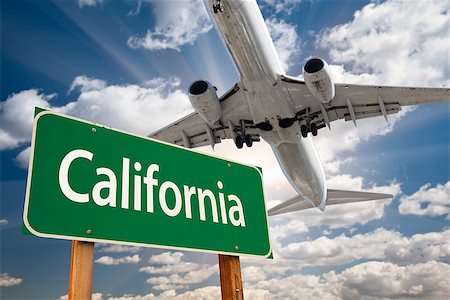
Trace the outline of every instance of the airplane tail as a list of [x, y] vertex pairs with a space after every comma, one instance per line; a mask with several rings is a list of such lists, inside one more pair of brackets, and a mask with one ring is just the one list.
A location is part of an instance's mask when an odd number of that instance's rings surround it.
[[[327, 189], [327, 196], [326, 205], [333, 205], [349, 203], [376, 200], [383, 200], [392, 199], [393, 195], [389, 194], [374, 193], [368, 192], [362, 192], [339, 190]], [[303, 196], [298, 195], [268, 210], [268, 215], [270, 216], [303, 210], [313, 208], [315, 207], [311, 202], [306, 200]]]

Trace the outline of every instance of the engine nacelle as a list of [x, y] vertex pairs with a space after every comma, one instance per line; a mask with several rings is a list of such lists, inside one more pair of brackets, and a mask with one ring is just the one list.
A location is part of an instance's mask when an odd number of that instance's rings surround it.
[[211, 125], [218, 121], [221, 117], [221, 106], [216, 92], [216, 88], [206, 81], [201, 80], [193, 82], [189, 89], [189, 98], [192, 105], [196, 111], [207, 123]]
[[328, 103], [334, 98], [335, 94], [335, 89], [334, 84], [329, 74], [328, 69], [328, 65], [323, 59], [319, 58], [310, 58], [306, 63], [303, 69], [303, 74], [306, 85], [309, 90], [313, 95], [316, 99], [323, 103]]

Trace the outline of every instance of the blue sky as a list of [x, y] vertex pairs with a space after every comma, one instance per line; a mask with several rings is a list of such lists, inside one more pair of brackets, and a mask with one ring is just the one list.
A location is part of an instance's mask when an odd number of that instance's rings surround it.
[[[21, 232], [23, 207], [33, 112], [35, 105], [140, 134], [147, 134], [191, 111], [185, 90], [195, 79], [207, 79], [219, 88], [220, 95], [238, 80], [237, 72], [201, 2], [109, 0], [37, 1], [6, 1], [1, 2], [0, 194], [0, 227], [1, 249], [0, 278], [1, 297], [7, 299], [57, 299], [66, 295], [69, 270], [70, 242], [23, 236]], [[270, 231], [275, 257], [273, 261], [241, 258], [246, 295], [248, 299], [294, 299], [300, 295], [314, 299], [442, 298], [449, 294], [450, 219], [449, 103], [443, 103], [405, 109], [389, 119], [389, 125], [381, 118], [359, 121], [356, 129], [351, 122], [334, 122], [331, 131], [322, 130], [315, 140], [331, 188], [380, 191], [396, 194], [391, 202], [354, 204], [328, 208], [325, 213], [311, 210], [273, 218], [270, 222]], [[336, 82], [370, 83], [412, 86], [450, 86], [448, 53], [449, 49], [450, 5], [444, 1], [338, 1], [266, 0], [259, 3], [281, 59], [289, 74], [298, 76], [306, 58], [317, 55], [327, 59]], [[96, 299], [216, 299], [219, 294], [218, 268], [216, 255], [158, 249], [97, 245], [95, 253], [94, 290]], [[262, 142], [250, 149], [237, 150], [230, 141], [216, 146], [216, 154], [263, 167], [267, 206], [272, 206], [294, 195], [266, 143]], [[212, 153], [211, 149], [201, 148], [205, 152]]]

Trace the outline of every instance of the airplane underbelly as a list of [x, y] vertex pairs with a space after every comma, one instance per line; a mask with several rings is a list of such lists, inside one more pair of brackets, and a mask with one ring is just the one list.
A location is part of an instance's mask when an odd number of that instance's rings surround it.
[[272, 145], [272, 149], [285, 175], [296, 191], [310, 201], [317, 207], [324, 208], [326, 201], [326, 182], [324, 172], [313, 143], [309, 137], [308, 138], [298, 139], [297, 143], [292, 143], [286, 142], [276, 145]]

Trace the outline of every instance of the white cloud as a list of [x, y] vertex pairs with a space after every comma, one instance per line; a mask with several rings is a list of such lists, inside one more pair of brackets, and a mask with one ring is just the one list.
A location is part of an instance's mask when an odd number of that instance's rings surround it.
[[97, 251], [101, 253], [136, 253], [138, 252], [143, 248], [134, 246], [118, 245], [114, 245], [98, 244], [98, 242], [95, 246], [99, 248]]
[[326, 30], [318, 40], [320, 47], [328, 50], [333, 63], [342, 64], [354, 74], [360, 74], [372, 81], [395, 85], [448, 86], [450, 82], [449, 75], [450, 67], [448, 63], [448, 29], [450, 25], [450, 4], [446, 1], [388, 1], [381, 3], [371, 3], [355, 13], [354, 18], [351, 22]]
[[194, 43], [199, 36], [206, 33], [212, 29], [212, 24], [202, 1], [197, 0], [195, 1], [149, 1], [153, 7], [153, 13], [156, 20], [156, 27], [152, 30], [148, 30], [145, 36], [141, 37], [135, 36], [128, 38], [128, 45], [132, 48], [142, 48], [150, 50], [154, 50], [173, 49], [179, 51], [181, 46]]
[[24, 279], [11, 277], [8, 273], [1, 273], [0, 276], [0, 287], [8, 287], [18, 285], [23, 281], [23, 280]]
[[29, 147], [27, 147], [18, 154], [14, 160], [15, 164], [19, 167], [24, 169], [28, 168], [31, 151], [31, 146]]
[[[139, 134], [146, 135], [168, 123], [177, 119], [192, 111], [187, 95], [177, 88], [180, 82], [178, 78], [161, 79], [157, 78], [146, 82], [142, 85], [107, 85], [104, 81], [83, 76], [77, 76], [72, 83], [72, 89], [79, 88], [80, 94], [76, 100], [64, 106], [51, 106], [49, 101], [57, 96], [54, 94], [46, 95], [37, 90], [27, 90], [9, 96], [6, 101], [0, 102], [0, 150], [13, 149], [30, 142], [35, 106], [74, 116], [116, 128]], [[27, 168], [30, 150], [25, 148], [16, 159], [16, 163], [20, 166]], [[166, 115], [169, 110], [170, 118]]]
[[139, 255], [137, 254], [132, 256], [127, 256], [118, 258], [114, 258], [109, 256], [103, 256], [95, 260], [96, 263], [104, 265], [111, 265], [130, 264], [135, 264], [139, 263], [140, 259]]
[[391, 263], [379, 262], [370, 262], [358, 265], [345, 271], [338, 275], [330, 274], [324, 277], [332, 282], [336, 279], [341, 286], [341, 296], [346, 299], [377, 298], [408, 298], [431, 299], [443, 299], [449, 294], [450, 290], [448, 283], [448, 276], [450, 276], [450, 265], [432, 261], [416, 265], [400, 266]]
[[380, 259], [405, 264], [423, 262], [434, 260], [448, 260], [450, 257], [450, 230], [437, 233], [417, 234], [409, 238], [402, 236], [399, 232], [386, 230], [380, 227], [373, 232], [362, 234], [358, 234], [351, 237], [343, 235], [333, 238], [321, 237], [313, 241], [293, 242], [279, 249], [279, 254], [284, 258], [295, 259], [296, 263], [306, 265], [340, 265], [363, 259]]
[[8, 224], [9, 223], [8, 220], [4, 219], [0, 219], [0, 226], [4, 226]]
[[200, 269], [200, 265], [196, 263], [188, 262], [179, 262], [175, 264], [170, 264], [159, 267], [150, 266], [141, 268], [139, 270], [140, 272], [144, 272], [150, 274], [167, 274], [180, 273], [184, 273]]
[[[103, 300], [103, 294], [101, 293], [93, 293], [91, 299], [92, 300]], [[68, 300], [68, 295], [64, 295], [64, 296], [59, 297], [59, 300]]]
[[220, 288], [216, 286], [208, 286], [185, 292], [178, 295], [175, 290], [167, 290], [157, 296], [151, 293], [143, 296], [135, 295], [137, 296], [130, 295], [126, 295], [119, 297], [108, 297], [107, 300], [154, 300], [159, 299], [188, 300], [215, 300], [220, 298]]
[[[269, 279], [252, 282], [244, 281], [244, 294], [246, 299], [298, 299], [299, 295], [306, 299], [381, 299], [390, 298], [445, 299], [450, 292], [448, 281], [450, 274], [450, 268], [448, 264], [431, 261], [424, 263], [401, 266], [387, 262], [366, 262], [347, 269], [341, 273], [329, 272], [320, 276], [295, 274], [287, 276], [276, 276]], [[220, 298], [220, 288], [216, 286], [208, 286], [178, 294], [173, 290], [168, 290], [158, 296], [151, 294], [143, 296], [135, 296], [109, 297], [108, 300], [142, 300], [165, 299], [199, 299], [210, 300]]]
[[164, 252], [164, 253], [157, 255], [150, 256], [149, 263], [158, 264], [164, 264], [168, 265], [172, 264], [176, 264], [180, 263], [182, 258], [184, 254], [180, 252]]
[[90, 78], [86, 76], [77, 76], [73, 81], [70, 87], [69, 92], [69, 93], [73, 91], [77, 88], [80, 88], [81, 92], [86, 92], [104, 89], [107, 85], [105, 81], [93, 78]]
[[31, 130], [33, 122], [34, 107], [49, 108], [50, 106], [49, 101], [54, 98], [57, 94], [45, 95], [38, 90], [34, 89], [26, 90], [19, 93], [10, 95], [5, 101], [0, 102], [0, 150], [7, 150], [15, 148], [31, 140]]
[[265, 0], [261, 2], [263, 2], [263, 6], [268, 8], [274, 11], [274, 13], [278, 14], [279, 13], [287, 14], [288, 15], [292, 13], [293, 11], [303, 0]]
[[431, 184], [427, 184], [420, 187], [420, 190], [409, 196], [403, 196], [400, 200], [399, 210], [400, 214], [407, 214], [432, 217], [446, 215], [448, 220], [450, 217], [450, 181], [443, 185], [439, 183], [436, 187], [432, 187]]
[[261, 267], [255, 266], [250, 266], [242, 269], [242, 275], [243, 281], [250, 282], [258, 282], [264, 280], [266, 280], [267, 276], [266, 274]]
[[218, 272], [218, 265], [208, 265], [182, 261], [184, 254], [180, 252], [164, 252], [164, 253], [157, 255], [150, 256], [149, 263], [161, 265], [157, 267], [153, 266], [149, 266], [140, 268], [139, 271], [154, 275], [159, 274], [164, 276], [153, 276], [147, 279], [147, 283], [151, 284], [153, 289], [157, 290], [166, 291], [171, 290], [175, 292], [176, 290], [189, 288], [189, 285], [198, 284], [206, 280], [214, 274]]
[[180, 286], [184, 287], [189, 285], [196, 284], [203, 282], [209, 278], [214, 274], [218, 273], [218, 268], [217, 264], [212, 266], [205, 266], [197, 270], [190, 271], [183, 275], [175, 274], [168, 276], [152, 277], [147, 279], [147, 283], [152, 284], [153, 288], [161, 290], [167, 288], [173, 288], [173, 286]]
[[80, 8], [83, 8], [85, 6], [94, 6], [102, 4], [105, 1], [103, 0], [78, 0], [78, 4]]
[[400, 264], [406, 264], [424, 262], [428, 260], [448, 261], [450, 257], [450, 230], [448, 229], [442, 232], [432, 232], [424, 234], [418, 234], [414, 235], [410, 238], [404, 238], [394, 241], [384, 250], [385, 256], [388, 261], [394, 262]]
[[283, 66], [288, 71], [289, 67], [296, 63], [299, 58], [301, 51], [300, 40], [297, 33], [295, 25], [286, 23], [285, 21], [273, 18], [271, 19], [267, 19], [265, 22], [272, 38], [276, 49]]
[[450, 265], [432, 261], [426, 263], [404, 266], [399, 266], [395, 264], [382, 262], [369, 262], [357, 265], [337, 274], [333, 271], [320, 276], [295, 274], [287, 277], [276, 277], [255, 283], [246, 284], [248, 290], [257, 289], [264, 298], [263, 290], [270, 294], [270, 299], [297, 299], [299, 294], [306, 299], [364, 299], [397, 298], [442, 299], [450, 292], [447, 279], [450, 274]]

